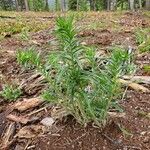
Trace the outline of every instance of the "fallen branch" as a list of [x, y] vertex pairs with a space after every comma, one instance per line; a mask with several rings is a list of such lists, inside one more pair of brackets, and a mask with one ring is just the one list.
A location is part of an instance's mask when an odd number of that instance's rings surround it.
[[128, 86], [133, 89], [137, 91], [140, 91], [145, 93], [149, 93], [150, 91], [149, 89], [143, 86], [136, 83], [130, 82], [132, 81], [128, 81], [121, 79], [117, 80], [122, 84], [126, 86]]
[[113, 112], [108, 112], [108, 115], [112, 118], [125, 118], [126, 113], [125, 115], [125, 113]]
[[122, 78], [126, 80], [130, 80], [130, 81], [139, 83], [150, 84], [150, 76], [123, 76]]

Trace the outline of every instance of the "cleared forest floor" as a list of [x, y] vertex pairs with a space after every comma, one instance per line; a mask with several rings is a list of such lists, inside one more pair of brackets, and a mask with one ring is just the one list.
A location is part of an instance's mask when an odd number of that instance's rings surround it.
[[[0, 92], [5, 84], [18, 85], [18, 86], [23, 85], [22, 88], [23, 93], [17, 101], [11, 102], [7, 101], [0, 97], [0, 149], [19, 150], [71, 150], [150, 150], [150, 93], [146, 91], [146, 93], [128, 88], [123, 88], [127, 91], [125, 95], [119, 102], [123, 111], [126, 115], [121, 118], [116, 118], [109, 121], [106, 127], [102, 130], [92, 125], [93, 124], [83, 127], [77, 123], [72, 117], [65, 117], [58, 121], [55, 125], [50, 128], [45, 127], [41, 122], [45, 117], [51, 116], [52, 106], [46, 102], [40, 104], [35, 107], [30, 107], [24, 111], [19, 111], [15, 109], [16, 104], [25, 98], [29, 100], [34, 97], [37, 98], [45, 87], [45, 86], [40, 77], [34, 70], [25, 70], [17, 63], [16, 56], [16, 51], [19, 49], [26, 49], [33, 47], [43, 55], [46, 55], [49, 51], [53, 51], [57, 50], [57, 43], [55, 40], [55, 35], [53, 34], [56, 16], [73, 14], [73, 11], [66, 14], [44, 13], [34, 13], [32, 12], [26, 13], [4, 12], [0, 12]], [[150, 35], [150, 12], [87, 12], [81, 12], [79, 13], [74, 13], [77, 21], [76, 26], [78, 30], [78, 37], [82, 44], [95, 47], [98, 54], [104, 55], [107, 54], [110, 48], [115, 45], [120, 45], [125, 48], [131, 47], [135, 57], [134, 61], [137, 66], [135, 76], [143, 76], [150, 77], [150, 69], [144, 69], [150, 67], [150, 49], [143, 53], [139, 52], [139, 46], [137, 43], [136, 31], [141, 30], [145, 30], [147, 35]], [[143, 86], [150, 90], [150, 83], [143, 84]], [[14, 116], [20, 116], [16, 119], [11, 119], [10, 114]], [[23, 119], [28, 119], [24, 121]]]

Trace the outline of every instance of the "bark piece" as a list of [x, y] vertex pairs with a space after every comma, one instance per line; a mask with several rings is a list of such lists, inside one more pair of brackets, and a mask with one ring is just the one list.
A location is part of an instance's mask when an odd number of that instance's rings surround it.
[[117, 80], [122, 84], [128, 86], [133, 89], [137, 91], [140, 91], [145, 93], [149, 93], [150, 91], [149, 89], [143, 86], [136, 83], [135, 83], [121, 79]]
[[22, 112], [23, 111], [28, 110], [28, 109], [36, 107], [43, 103], [43, 99], [42, 101], [39, 97], [35, 97], [37, 98], [25, 99], [22, 101], [20, 101], [15, 104], [14, 105], [14, 109], [15, 109]]
[[25, 124], [37, 121], [39, 118], [38, 117], [34, 117], [30, 118], [25, 116], [18, 116], [10, 114], [6, 117], [6, 118], [12, 121], [17, 122], [24, 124]]

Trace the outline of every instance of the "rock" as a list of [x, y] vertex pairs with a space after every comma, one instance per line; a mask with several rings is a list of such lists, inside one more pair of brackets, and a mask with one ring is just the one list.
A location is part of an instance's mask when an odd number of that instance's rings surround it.
[[47, 127], [50, 127], [54, 124], [55, 120], [54, 119], [50, 117], [48, 117], [44, 118], [41, 122], [41, 124], [42, 124]]

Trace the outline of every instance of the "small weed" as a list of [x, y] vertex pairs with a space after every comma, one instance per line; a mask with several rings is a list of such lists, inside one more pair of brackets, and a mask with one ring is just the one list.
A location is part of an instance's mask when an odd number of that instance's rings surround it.
[[150, 73], [150, 65], [145, 65], [143, 68], [145, 72]]
[[16, 55], [17, 61], [18, 63], [26, 68], [30, 68], [30, 69], [34, 68], [34, 67], [39, 65], [40, 63], [39, 53], [38, 55], [37, 52], [32, 48], [25, 50], [18, 50]]
[[20, 36], [21, 40], [28, 41], [30, 39], [29, 34], [29, 30], [27, 28], [23, 28], [21, 33]]
[[146, 52], [150, 51], [150, 35], [148, 34], [150, 29], [148, 28], [146, 29], [140, 29], [136, 30], [135, 34], [136, 38], [136, 41], [139, 46], [138, 47], [138, 48], [140, 52]]
[[12, 101], [17, 100], [15, 99], [19, 98], [22, 93], [20, 89], [12, 86], [13, 85], [5, 85], [4, 89], [2, 89], [4, 90], [0, 92], [0, 96], [2, 96], [5, 100]]

